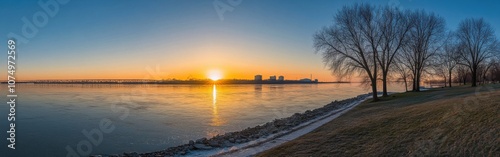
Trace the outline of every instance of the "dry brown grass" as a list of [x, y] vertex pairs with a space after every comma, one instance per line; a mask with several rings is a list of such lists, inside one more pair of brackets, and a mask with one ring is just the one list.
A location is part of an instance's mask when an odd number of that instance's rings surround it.
[[445, 89], [440, 89], [417, 93], [412, 92], [396, 94], [379, 102], [371, 103], [367, 101], [340, 117], [303, 136], [272, 149], [257, 155], [258, 156], [500, 156], [500, 89], [500, 85], [490, 85], [477, 88], [465, 87], [457, 87]]

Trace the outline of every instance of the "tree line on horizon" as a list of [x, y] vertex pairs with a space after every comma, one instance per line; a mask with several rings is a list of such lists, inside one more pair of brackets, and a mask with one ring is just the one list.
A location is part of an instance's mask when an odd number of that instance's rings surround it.
[[396, 78], [404, 82], [407, 91], [410, 82], [411, 91], [420, 91], [420, 84], [423, 77], [441, 77], [451, 88], [453, 73], [457, 82], [470, 83], [473, 88], [479, 83], [484, 83], [488, 81], [495, 82], [500, 81], [500, 44], [491, 25], [482, 18], [468, 18], [461, 21], [455, 30], [447, 30], [445, 26], [445, 19], [431, 12], [419, 10], [400, 9], [396, 7], [384, 6], [375, 6], [368, 4], [355, 4], [349, 6], [345, 6], [334, 15], [332, 25], [323, 28], [314, 35], [314, 47], [317, 53], [322, 53], [324, 63], [335, 74], [342, 78], [349, 77], [355, 74], [362, 76], [371, 86], [374, 101], [378, 100], [377, 84], [380, 80], [382, 84], [382, 96], [387, 96], [387, 81]]

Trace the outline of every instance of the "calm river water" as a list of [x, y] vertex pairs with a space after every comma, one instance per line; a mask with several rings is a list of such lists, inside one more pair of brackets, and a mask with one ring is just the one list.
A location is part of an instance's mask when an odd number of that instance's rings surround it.
[[[9, 107], [5, 104], [0, 106], [0, 112], [2, 119], [0, 125], [2, 141], [1, 152], [2, 156], [64, 156], [73, 151], [77, 154], [84, 155], [89, 152], [93, 154], [120, 154], [124, 152], [147, 152], [160, 150], [168, 147], [186, 143], [190, 140], [235, 131], [265, 123], [274, 119], [289, 116], [299, 112], [320, 107], [334, 101], [352, 97], [369, 92], [368, 88], [363, 87], [359, 84], [292, 84], [258, 85], [249, 84], [241, 85], [104, 85], [18, 84], [17, 89], [18, 95], [16, 109], [16, 150], [12, 151], [6, 147], [9, 141], [5, 140], [9, 134], [5, 133], [9, 129], [7, 118]], [[7, 102], [6, 84], [2, 84], [0, 97], [2, 102]], [[390, 86], [389, 90], [394, 92], [403, 91], [403, 86]]]

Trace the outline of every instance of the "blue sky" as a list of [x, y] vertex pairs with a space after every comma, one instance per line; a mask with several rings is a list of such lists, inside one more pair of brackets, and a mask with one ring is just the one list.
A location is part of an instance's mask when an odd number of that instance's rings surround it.
[[[446, 19], [448, 29], [454, 30], [462, 19], [482, 17], [495, 28], [497, 36], [500, 36], [500, 2], [492, 0], [479, 2], [468, 0], [459, 1], [401, 0], [390, 0], [372, 1], [350, 0], [346, 1], [330, 0], [244, 0], [231, 11], [223, 14], [224, 20], [220, 20], [213, 4], [215, 0], [148, 0], [144, 1], [134, 0], [73, 0], [60, 6], [56, 15], [49, 18], [47, 22], [29, 42], [18, 45], [18, 78], [23, 79], [59, 79], [118, 78], [142, 78], [148, 74], [147, 67], [159, 67], [165, 73], [161, 78], [173, 78], [184, 79], [188, 77], [205, 78], [204, 71], [216, 68], [223, 70], [227, 78], [252, 78], [254, 74], [273, 75], [283, 75], [287, 78], [292, 79], [307, 77], [311, 74], [325, 81], [335, 81], [334, 77], [322, 64], [321, 55], [315, 54], [312, 45], [312, 35], [321, 28], [332, 24], [332, 17], [342, 6], [362, 2], [378, 5], [395, 5], [407, 9], [421, 9], [438, 14]], [[0, 26], [0, 32], [4, 37], [0, 39], [0, 43], [6, 43], [8, 33], [22, 34], [21, 30], [24, 24], [21, 19], [25, 17], [30, 20], [36, 12], [43, 11], [36, 0], [17, 1], [13, 0], [2, 0], [0, 4], [1, 8], [0, 13], [4, 21]], [[0, 68], [5, 69], [6, 58], [2, 57]], [[219, 0], [226, 4], [226, 0]], [[4, 48], [7, 44], [0, 44]]]

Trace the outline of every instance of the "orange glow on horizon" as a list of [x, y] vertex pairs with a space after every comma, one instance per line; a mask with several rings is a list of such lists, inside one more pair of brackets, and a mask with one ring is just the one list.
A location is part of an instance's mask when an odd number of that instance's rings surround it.
[[207, 75], [209, 76], [207, 77], [214, 81], [216, 81], [222, 78], [222, 72], [220, 70], [216, 69], [213, 69], [209, 71]]
[[[227, 61], [215, 61], [212, 63], [200, 63], [200, 65], [193, 65], [190, 63], [167, 63], [155, 65], [149, 64], [134, 67], [125, 65], [116, 65], [90, 69], [82, 68], [76, 68], [68, 67], [61, 70], [55, 70], [47, 69], [38, 71], [32, 70], [19, 71], [16, 76], [21, 80], [51, 80], [96, 79], [144, 79], [165, 80], [178, 79], [176, 80], [205, 79], [210, 79], [216, 81], [223, 79], [246, 79], [253, 80], [255, 75], [262, 75], [263, 79], [269, 79], [270, 76], [284, 76], [286, 80], [298, 80], [304, 78], [309, 78], [312, 73], [313, 79], [319, 79], [319, 81], [337, 81], [336, 76], [332, 76], [331, 72], [322, 68], [314, 68], [300, 65], [288, 64], [281, 66], [266, 65], [262, 63], [256, 64], [252, 64], [241, 62], [232, 62], [233, 60]], [[168, 66], [171, 64], [179, 64], [176, 66]], [[47, 75], [48, 72], [52, 75]]]
[[[254, 69], [250, 69], [238, 70], [232, 67], [222, 69], [206, 70], [202, 68], [192, 68], [179, 70], [175, 69], [169, 69], [165, 68], [165, 70], [161, 69], [161, 72], [166, 74], [149, 73], [148, 71], [135, 70], [133, 71], [123, 71], [117, 70], [113, 72], [97, 70], [97, 72], [83, 71], [72, 71], [61, 73], [55, 73], [52, 75], [48, 76], [42, 73], [36, 72], [20, 72], [16, 75], [23, 81], [30, 80], [68, 80], [91, 79], [148, 79], [163, 80], [177, 79], [181, 80], [198, 79], [209, 79], [215, 81], [223, 79], [254, 79], [254, 75], [262, 75], [264, 79], [269, 79], [269, 76], [283, 76], [288, 80], [296, 80], [304, 78], [309, 78], [311, 74], [297, 72], [290, 70], [280, 70]], [[337, 79], [326, 70], [325, 74], [320, 71], [315, 71], [313, 74], [313, 79], [317, 78], [321, 81], [337, 81]]]

